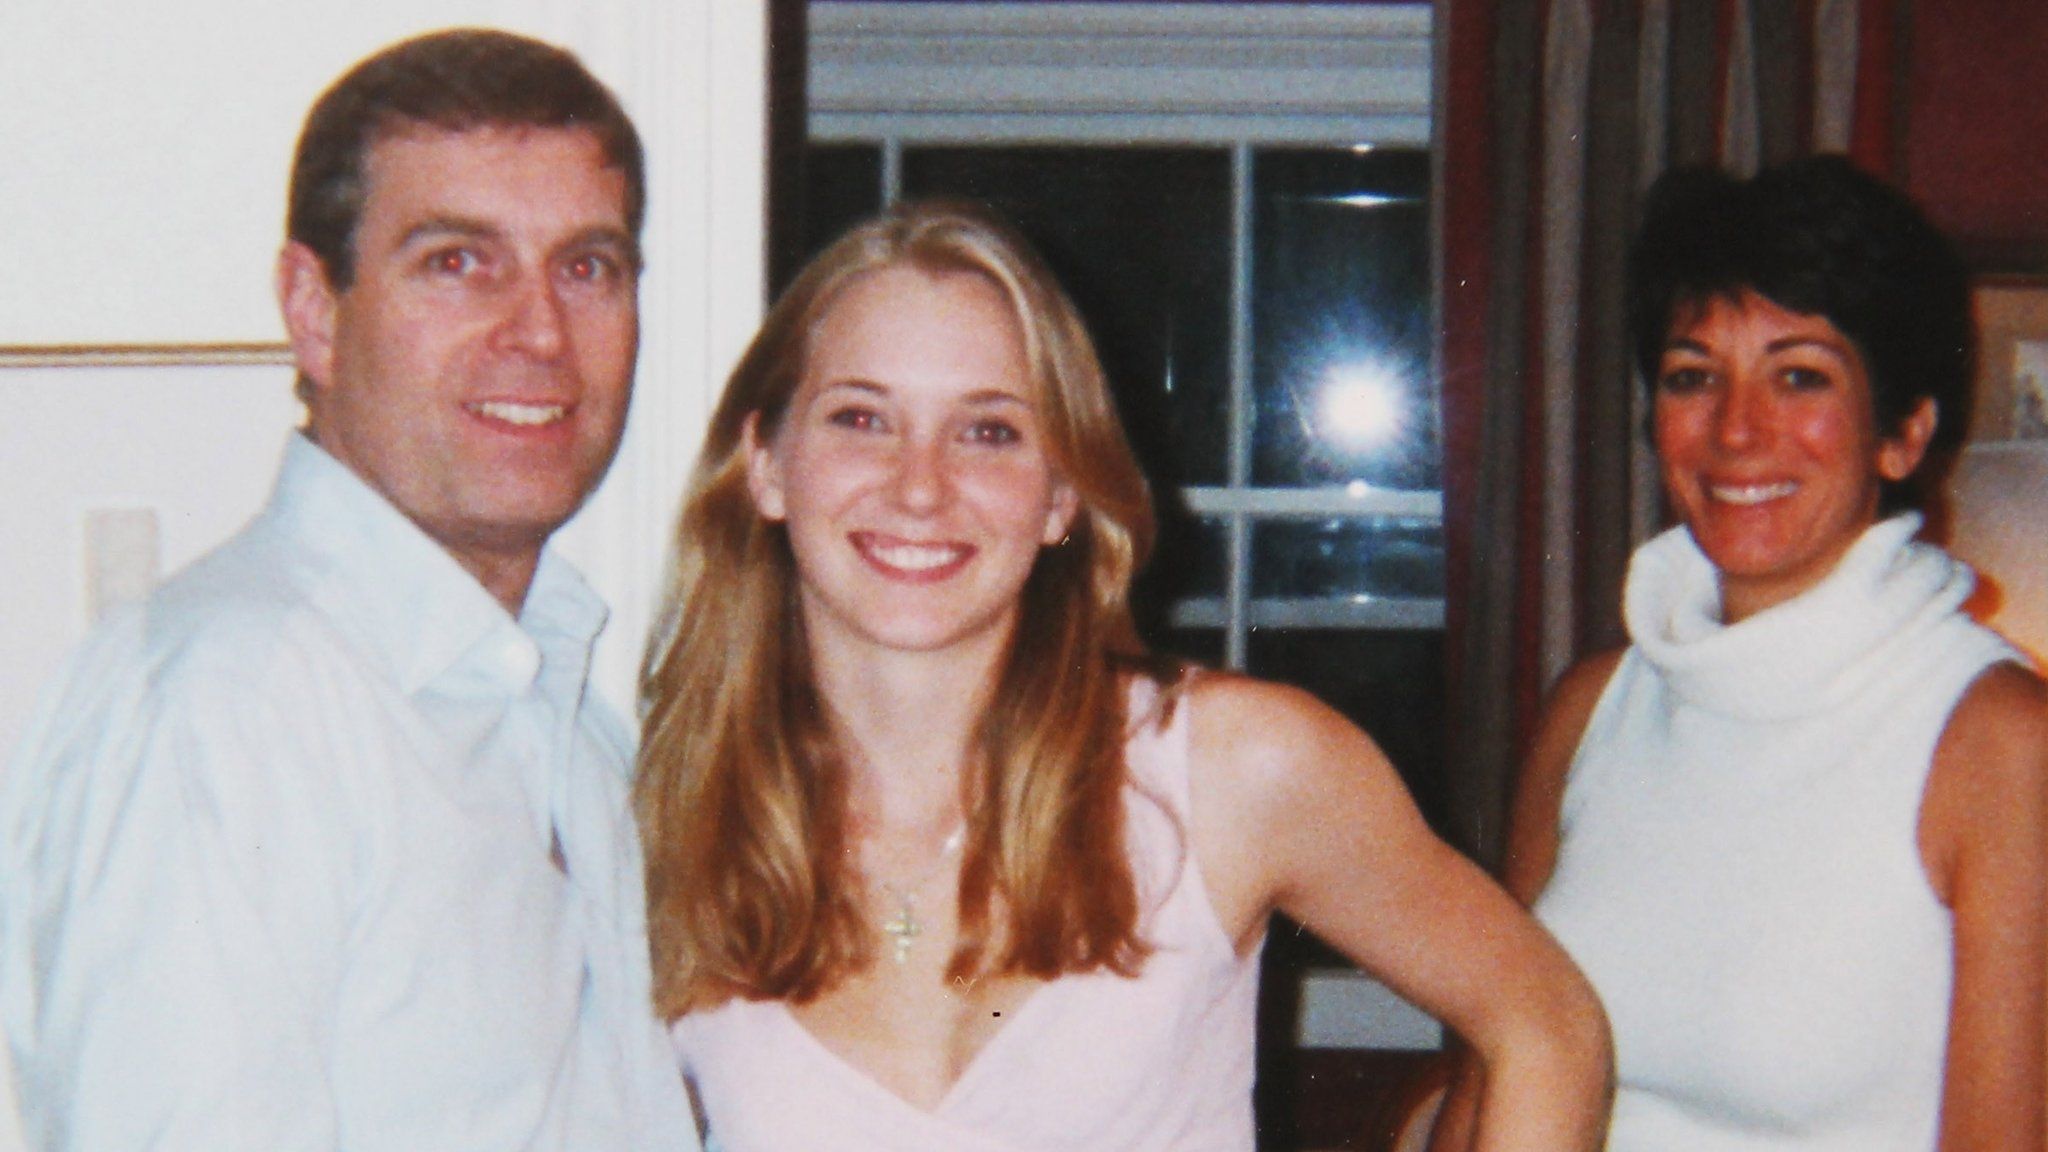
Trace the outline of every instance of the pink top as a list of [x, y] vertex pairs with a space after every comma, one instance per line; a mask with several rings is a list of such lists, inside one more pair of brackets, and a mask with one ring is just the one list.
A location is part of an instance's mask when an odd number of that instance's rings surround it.
[[1141, 933], [1154, 950], [1135, 978], [1097, 972], [1061, 977], [1035, 992], [987, 1044], [933, 1112], [904, 1101], [823, 1046], [778, 1002], [733, 1001], [715, 1010], [690, 1014], [673, 1024], [671, 1037], [713, 1148], [725, 1152], [857, 1152], [1039, 1152], [1116, 1149], [1122, 1152], [1249, 1152], [1255, 1143], [1251, 1099], [1258, 952], [1240, 959], [1217, 917], [1185, 835], [1189, 806], [1186, 697], [1165, 725], [1156, 723], [1157, 686], [1143, 680], [1133, 689], [1132, 716], [1142, 717], [1127, 745], [1129, 844], [1145, 908]]

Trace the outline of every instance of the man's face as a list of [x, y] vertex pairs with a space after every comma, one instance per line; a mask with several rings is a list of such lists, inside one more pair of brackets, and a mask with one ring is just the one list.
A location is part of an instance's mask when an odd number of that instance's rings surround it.
[[366, 199], [354, 237], [356, 278], [338, 293], [309, 249], [288, 244], [280, 265], [280, 292], [300, 369], [312, 382], [309, 428], [314, 440], [392, 502], [516, 612], [543, 544], [599, 483], [615, 452], [626, 420], [637, 341], [637, 247], [626, 220], [626, 177], [606, 164], [596, 138], [580, 129], [493, 127], [459, 133], [420, 127], [375, 142], [367, 157]]

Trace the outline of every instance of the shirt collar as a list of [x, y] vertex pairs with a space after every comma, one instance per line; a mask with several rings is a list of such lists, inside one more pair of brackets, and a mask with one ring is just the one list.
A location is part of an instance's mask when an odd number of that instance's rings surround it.
[[364, 481], [301, 433], [293, 434], [287, 444], [278, 480], [264, 517], [270, 529], [294, 545], [292, 554], [307, 558], [301, 575], [314, 601], [373, 654], [387, 661], [402, 688], [409, 694], [430, 686], [467, 695], [512, 695], [531, 687], [544, 670], [581, 679], [607, 610], [571, 564], [545, 548], [517, 621], [445, 550]]
[[1904, 513], [1867, 528], [1822, 580], [1799, 594], [1732, 625], [1721, 621], [1720, 574], [1681, 524], [1637, 549], [1627, 578], [1623, 612], [1632, 642], [1678, 694], [1697, 705], [1723, 714], [1765, 720], [1784, 720], [1836, 708], [1862, 691], [1872, 678], [1901, 665], [1901, 654], [1922, 646], [1954, 617], [1975, 586], [1972, 570], [1939, 548], [1915, 540], [1922, 522], [1918, 513]]

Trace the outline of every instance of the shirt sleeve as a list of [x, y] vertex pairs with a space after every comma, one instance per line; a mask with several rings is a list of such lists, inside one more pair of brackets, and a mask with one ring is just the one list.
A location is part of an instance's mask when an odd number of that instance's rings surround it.
[[347, 934], [349, 866], [342, 764], [333, 763], [336, 684], [320, 660], [272, 649], [259, 660], [201, 661], [137, 676], [131, 690], [82, 683], [93, 704], [58, 715], [57, 732], [12, 768], [31, 784], [32, 820], [10, 811], [9, 821], [29, 828], [21, 875], [7, 879], [11, 906], [26, 898], [26, 913], [9, 915], [9, 962], [27, 953], [27, 995], [11, 997], [18, 1077], [26, 1128], [34, 1145], [49, 1150], [212, 1152], [335, 1149], [342, 1143], [327, 1067], [333, 996]]

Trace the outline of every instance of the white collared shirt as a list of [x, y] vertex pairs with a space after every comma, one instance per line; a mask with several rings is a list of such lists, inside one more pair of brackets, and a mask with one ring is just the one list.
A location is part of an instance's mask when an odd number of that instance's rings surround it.
[[622, 724], [586, 692], [589, 655], [605, 609], [565, 562], [545, 554], [517, 622], [437, 545], [339, 463], [294, 435], [269, 507], [240, 535], [91, 636], [52, 689], [0, 788], [0, 1019], [10, 1037], [27, 1135], [34, 1148], [213, 1152], [695, 1149], [695, 1132], [678, 1074], [650, 1004], [640, 857], [628, 801], [630, 740]]

